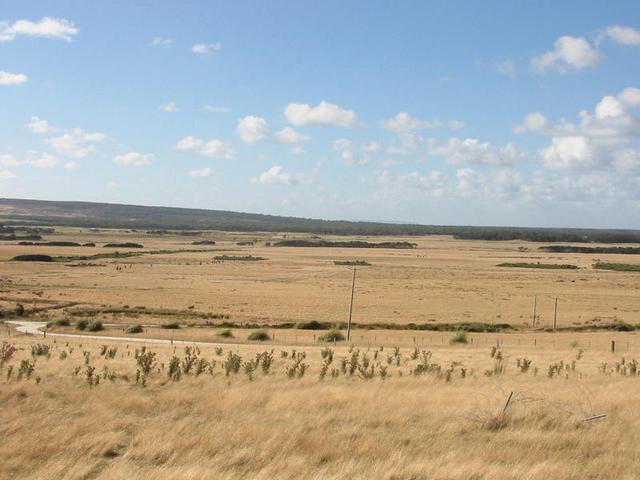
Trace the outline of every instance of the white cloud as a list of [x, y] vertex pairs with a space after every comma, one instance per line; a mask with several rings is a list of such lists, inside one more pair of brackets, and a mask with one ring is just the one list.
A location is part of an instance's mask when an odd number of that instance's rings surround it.
[[159, 106], [159, 110], [168, 113], [172, 113], [178, 111], [176, 103], [172, 101], [161, 105]]
[[251, 116], [246, 116], [238, 121], [236, 129], [241, 140], [246, 143], [253, 144], [265, 139], [269, 135], [268, 125], [265, 119], [261, 117]]
[[153, 154], [145, 154], [137, 152], [128, 152], [128, 153], [117, 155], [113, 158], [113, 163], [124, 166], [132, 166], [136, 167], [149, 165], [153, 162], [155, 158]]
[[310, 139], [310, 137], [306, 135], [300, 133], [290, 127], [286, 127], [281, 130], [275, 133], [274, 138], [280, 143], [293, 145], [308, 142]]
[[593, 48], [587, 40], [581, 37], [564, 36], [555, 41], [554, 50], [545, 53], [532, 58], [531, 63], [533, 70], [539, 73], [543, 73], [550, 69], [555, 69], [561, 73], [565, 73], [570, 70], [579, 70], [597, 65], [604, 59], [603, 55]]
[[104, 141], [107, 137], [103, 134], [98, 132], [92, 133], [86, 132], [82, 129], [76, 128], [60, 136], [47, 139], [46, 143], [50, 145], [59, 154], [75, 158], [85, 158], [95, 150], [95, 144]]
[[413, 117], [405, 112], [399, 112], [396, 116], [390, 119], [381, 121], [380, 126], [385, 129], [398, 133], [409, 132], [417, 130], [438, 128], [442, 126], [441, 122], [437, 121], [426, 121]]
[[197, 43], [192, 46], [191, 50], [194, 54], [207, 55], [214, 54], [222, 49], [221, 43], [213, 43], [209, 44], [203, 43]]
[[613, 25], [606, 28], [604, 32], [604, 36], [608, 37], [617, 43], [623, 45], [640, 47], [640, 31], [637, 30], [630, 27], [626, 27], [617, 25]]
[[190, 171], [189, 174], [192, 177], [198, 178], [202, 178], [211, 177], [214, 173], [214, 172], [211, 168], [207, 167], [206, 168], [195, 170]]
[[446, 144], [439, 144], [434, 140], [429, 140], [428, 145], [430, 155], [445, 157], [448, 163], [454, 165], [489, 165], [493, 166], [506, 165], [513, 165], [519, 160], [524, 159], [524, 154], [517, 149], [513, 144], [508, 143], [500, 147], [493, 146], [488, 142], [481, 143], [478, 139], [468, 138], [463, 140], [456, 138], [450, 138]]
[[451, 120], [447, 122], [448, 129], [449, 128], [453, 130], [457, 130], [465, 127], [465, 123], [459, 120]]
[[151, 45], [161, 47], [168, 47], [172, 46], [173, 42], [172, 38], [158, 36], [153, 38]]
[[211, 113], [227, 113], [231, 111], [231, 108], [222, 106], [217, 106], [205, 105], [203, 108], [204, 111]]
[[48, 169], [56, 167], [58, 163], [57, 159], [52, 155], [45, 152], [29, 151], [27, 154], [25, 159], [20, 160], [9, 154], [0, 155], [0, 165], [7, 166], [29, 166], [41, 169]]
[[518, 133], [535, 132], [542, 132], [548, 129], [549, 123], [545, 116], [539, 112], [534, 112], [526, 115], [523, 119], [521, 123], [513, 127], [514, 132]]
[[18, 20], [12, 24], [6, 23], [0, 23], [0, 41], [8, 41], [13, 40], [20, 35], [36, 37], [60, 39], [68, 42], [72, 41], [73, 37], [79, 33], [79, 29], [70, 21], [62, 18], [44, 17], [38, 21]]
[[179, 141], [176, 145], [176, 149], [181, 150], [197, 150], [201, 148], [204, 144], [203, 140], [200, 139], [193, 136], [187, 136]]
[[288, 104], [284, 111], [284, 115], [289, 123], [296, 126], [330, 126], [346, 128], [355, 126], [357, 117], [354, 111], [341, 108], [337, 105], [322, 101], [316, 107], [312, 107], [308, 104], [292, 103]]
[[16, 74], [0, 70], [0, 86], [2, 85], [6, 86], [13, 85], [19, 85], [27, 82], [28, 78], [25, 74]]
[[48, 122], [36, 116], [32, 116], [29, 122], [24, 126], [34, 133], [49, 133], [52, 129]]
[[372, 156], [382, 151], [382, 146], [374, 141], [362, 143], [357, 147], [352, 140], [346, 139], [338, 139], [333, 142], [333, 149], [341, 154], [340, 155], [345, 164], [351, 166], [357, 165], [361, 166], [369, 164], [372, 160]]
[[282, 166], [275, 165], [251, 180], [255, 183], [259, 183], [267, 185], [294, 185], [311, 183], [313, 181], [313, 177], [302, 174], [291, 174], [284, 171]]
[[213, 139], [207, 142], [193, 136], [188, 136], [179, 141], [176, 145], [176, 149], [194, 151], [201, 155], [214, 159], [223, 159], [228, 160], [234, 157], [235, 153], [229, 143], [219, 139]]
[[630, 149], [640, 138], [640, 118], [630, 110], [640, 106], [640, 88], [626, 88], [617, 95], [605, 95], [596, 105], [593, 113], [581, 110], [579, 123], [573, 123], [563, 120], [552, 126], [540, 113], [529, 114], [521, 124], [515, 127], [522, 131], [535, 131], [550, 137], [551, 142], [549, 146], [540, 150], [540, 157], [545, 167], [553, 169], [601, 169], [628, 165], [633, 155]]
[[494, 67], [497, 72], [511, 78], [516, 78], [516, 69], [514, 61], [509, 59], [503, 61], [494, 63]]
[[552, 145], [545, 149], [541, 150], [541, 155], [544, 161], [546, 167], [556, 169], [561, 169], [591, 167], [594, 163], [594, 153], [593, 148], [588, 139], [583, 136], [567, 136], [569, 137], [552, 138]]

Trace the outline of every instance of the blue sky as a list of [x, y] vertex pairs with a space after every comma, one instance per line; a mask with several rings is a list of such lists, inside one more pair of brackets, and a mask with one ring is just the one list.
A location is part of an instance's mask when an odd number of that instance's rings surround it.
[[462, 2], [302, 1], [298, 2], [130, 1], [103, 2], [3, 0], [0, 5], [0, 197], [95, 201], [208, 208], [321, 218], [451, 224], [640, 228], [640, 3], [632, 1], [604, 2]]

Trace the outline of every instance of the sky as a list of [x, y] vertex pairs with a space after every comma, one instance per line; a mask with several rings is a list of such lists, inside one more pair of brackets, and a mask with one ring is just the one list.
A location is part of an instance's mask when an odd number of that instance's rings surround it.
[[87, 201], [216, 209], [316, 218], [433, 224], [640, 228], [640, 2], [634, 1], [362, 1], [164, 1], [0, 0], [0, 197]]

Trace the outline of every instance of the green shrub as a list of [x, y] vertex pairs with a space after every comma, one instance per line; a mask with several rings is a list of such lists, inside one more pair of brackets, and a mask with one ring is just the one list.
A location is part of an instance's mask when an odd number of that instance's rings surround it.
[[54, 319], [56, 320], [49, 321], [47, 324], [47, 328], [58, 327], [63, 327], [70, 326], [70, 321], [67, 319]]
[[92, 321], [87, 323], [86, 330], [90, 332], [95, 332], [102, 331], [104, 328], [102, 322], [98, 321]]
[[319, 336], [318, 339], [319, 341], [324, 342], [344, 341], [345, 339], [344, 335], [339, 331], [334, 329], [327, 332]]
[[265, 341], [270, 340], [270, 337], [267, 331], [263, 330], [256, 330], [258, 331], [251, 332], [248, 337], [248, 340], [255, 341]]
[[218, 337], [229, 338], [233, 338], [234, 336], [231, 330], [229, 329], [224, 329], [222, 330], [221, 330], [216, 334]]
[[84, 331], [87, 327], [89, 322], [85, 319], [82, 319], [75, 322], [75, 328], [78, 330]]
[[141, 325], [137, 324], [132, 324], [134, 325], [130, 325], [125, 329], [125, 333], [130, 334], [134, 334], [141, 333], [143, 332], [143, 328]]
[[450, 340], [450, 344], [464, 344], [468, 343], [468, 340], [466, 332], [462, 331], [460, 331], [455, 334]]
[[164, 323], [160, 325], [160, 328], [165, 329], [179, 329], [181, 328], [179, 323], [177, 322], [170, 322], [168, 323]]

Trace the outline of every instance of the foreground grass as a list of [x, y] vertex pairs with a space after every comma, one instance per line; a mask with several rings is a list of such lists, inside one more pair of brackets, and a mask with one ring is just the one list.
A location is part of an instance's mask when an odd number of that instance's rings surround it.
[[[153, 346], [159, 364], [144, 387], [134, 381], [136, 366], [134, 347], [121, 344], [111, 360], [99, 352], [107, 350], [96, 342], [49, 343], [51, 356], [32, 356], [32, 346], [44, 340], [22, 337], [12, 339], [20, 349], [9, 363], [17, 365], [24, 359], [35, 363], [35, 371], [29, 380], [6, 380], [6, 364], [0, 382], [0, 478], [192, 479], [279, 478], [332, 479], [346, 478], [421, 479], [634, 479], [640, 468], [636, 399], [640, 392], [637, 378], [599, 373], [598, 364], [621, 359], [601, 353], [581, 353], [577, 368], [549, 379], [545, 368], [551, 360], [576, 358], [576, 350], [550, 351], [538, 354], [527, 351], [503, 351], [506, 372], [498, 376], [486, 376], [484, 369], [495, 365], [497, 353], [454, 346], [434, 353], [434, 360], [445, 366], [459, 360], [470, 369], [465, 379], [457, 374], [448, 381], [434, 374], [410, 375], [409, 370], [421, 360], [412, 358], [413, 349], [399, 350], [400, 366], [390, 365], [387, 379], [343, 375], [319, 381], [320, 349], [306, 349], [307, 374], [300, 378], [286, 375], [293, 351], [284, 358], [277, 352], [269, 374], [255, 374], [252, 381], [241, 371], [227, 376], [219, 366], [210, 374], [184, 374], [180, 381], [170, 381], [166, 371], [173, 354], [184, 360], [182, 348]], [[90, 387], [83, 373], [89, 365], [97, 372], [117, 372], [113, 378]], [[534, 363], [527, 372], [514, 366], [521, 355], [530, 355]], [[515, 391], [515, 398], [505, 418], [498, 417], [509, 391]], [[228, 352], [219, 355], [212, 347], [199, 353], [202, 358], [224, 360]], [[255, 346], [239, 352], [246, 360], [265, 347]], [[591, 413], [607, 413], [604, 421], [582, 422]], [[347, 348], [335, 350], [335, 365], [350, 354]], [[395, 356], [394, 349], [384, 349], [377, 357]], [[537, 375], [532, 374], [535, 364], [542, 368]]]

